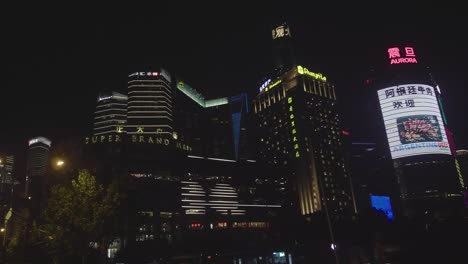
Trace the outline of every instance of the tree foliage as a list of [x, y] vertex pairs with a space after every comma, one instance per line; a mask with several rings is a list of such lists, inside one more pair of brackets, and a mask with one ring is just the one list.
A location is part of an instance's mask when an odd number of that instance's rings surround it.
[[65, 185], [58, 185], [51, 188], [50, 196], [43, 217], [43, 224], [40, 225], [38, 231], [48, 237], [49, 245], [57, 249], [64, 250], [72, 254], [77, 254], [84, 256], [88, 250], [90, 242], [104, 242], [103, 238], [105, 226], [112, 217], [119, 204], [119, 195], [116, 189], [111, 186], [105, 188], [100, 184], [98, 184], [95, 177], [86, 170], [80, 170], [77, 178], [71, 181], [71, 184]]

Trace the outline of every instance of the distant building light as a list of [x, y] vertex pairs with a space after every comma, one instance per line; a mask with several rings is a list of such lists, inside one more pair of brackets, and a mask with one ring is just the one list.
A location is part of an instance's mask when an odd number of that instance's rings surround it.
[[38, 138], [34, 138], [30, 140], [29, 139], [29, 143], [28, 145], [30, 146], [37, 143], [42, 143], [49, 146], [50, 148], [51, 144], [51, 141], [48, 139], [44, 137], [36, 137]]
[[203, 159], [205, 159], [205, 157], [197, 156], [188, 155], [189, 158]]
[[344, 135], [348, 136], [351, 134], [347, 131], [343, 130], [342, 133]]
[[206, 159], [218, 161], [232, 162], [236, 162], [236, 160], [225, 159], [213, 158], [208, 158]]
[[105, 100], [110, 99], [113, 97], [111, 96], [108, 96], [104, 97], [100, 97], [98, 98], [98, 102]]

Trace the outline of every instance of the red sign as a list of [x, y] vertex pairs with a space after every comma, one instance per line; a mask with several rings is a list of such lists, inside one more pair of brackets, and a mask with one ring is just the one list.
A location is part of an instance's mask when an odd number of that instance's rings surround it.
[[400, 53], [400, 48], [396, 47], [393, 47], [388, 49], [388, 55], [390, 60], [390, 64], [400, 64], [417, 63], [416, 56], [412, 47], [405, 47], [404, 50], [404, 54]]

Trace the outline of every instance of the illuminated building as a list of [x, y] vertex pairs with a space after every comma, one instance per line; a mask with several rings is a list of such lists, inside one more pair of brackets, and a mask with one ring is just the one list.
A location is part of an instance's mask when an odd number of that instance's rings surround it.
[[292, 37], [290, 29], [287, 23], [283, 23], [272, 29], [273, 55], [275, 74], [281, 74], [290, 70], [297, 65], [293, 42], [294, 40]]
[[176, 126], [177, 136], [186, 142], [190, 142], [193, 150], [191, 154], [194, 155], [215, 158], [234, 159], [234, 160], [251, 158], [248, 152], [247, 133], [247, 121], [249, 110], [248, 102], [246, 94], [241, 94], [229, 97], [225, 97], [212, 99], [207, 99], [199, 92], [183, 81], [179, 79], [177, 83], [175, 110]]
[[[125, 182], [129, 203], [125, 209], [128, 222], [126, 236], [118, 239], [125, 239], [128, 247], [142, 243], [163, 243], [183, 245], [195, 248], [190, 239], [195, 239], [200, 231], [211, 238], [202, 240], [208, 244], [221, 237], [226, 241], [230, 241], [233, 232], [240, 236], [254, 236], [255, 232], [266, 232], [270, 228], [272, 219], [282, 207], [277, 201], [263, 198], [266, 187], [255, 183], [256, 163], [250, 156], [246, 138], [249, 107], [246, 94], [211, 99], [207, 99], [200, 93], [186, 83], [174, 77], [174, 82], [168, 82], [167, 74], [162, 72], [140, 72], [129, 75], [127, 114], [127, 123], [122, 133], [113, 133], [115, 126], [110, 128], [108, 134], [94, 134], [84, 138], [84, 146], [83, 163], [99, 177], [102, 182], [108, 183], [117, 177]], [[196, 246], [203, 248], [204, 244], [199, 240]], [[269, 192], [270, 197], [276, 197], [274, 192]], [[111, 97], [101, 103], [110, 103]], [[224, 234], [210, 233], [215, 230]]]
[[348, 169], [343, 150], [342, 130], [340, 126], [340, 118], [337, 111], [335, 87], [323, 74], [313, 72], [301, 66], [296, 67], [273, 80], [257, 96], [254, 101], [254, 109], [259, 131], [259, 160], [273, 166], [290, 168], [290, 173], [287, 178], [270, 179], [286, 185], [294, 189], [297, 196], [294, 200], [303, 216], [326, 210], [335, 220], [351, 214], [353, 210], [353, 201]]
[[12, 204], [13, 194], [15, 182], [13, 175], [14, 156], [4, 153], [0, 153], [0, 217], [4, 217], [4, 215], [11, 206]]
[[401, 198], [395, 200], [400, 200], [404, 215], [412, 216], [426, 212], [441, 211], [446, 211], [460, 203], [462, 186], [457, 176], [454, 146], [452, 135], [447, 124], [447, 119], [442, 107], [441, 90], [429, 69], [423, 61], [421, 55], [410, 45], [396, 45], [387, 49], [387, 61], [379, 63], [370, 83], [371, 95], [368, 102], [368, 113], [374, 113], [376, 109], [380, 109], [380, 115], [368, 118], [369, 132], [375, 134], [379, 145], [386, 146], [383, 155], [393, 163], [395, 178], [398, 187], [392, 196]]
[[98, 96], [97, 101], [96, 109], [94, 119], [94, 126], [93, 135], [104, 135], [114, 133], [121, 133], [125, 132], [125, 128], [127, 120], [127, 105], [128, 97], [119, 93], [115, 92], [108, 93], [102, 93]]
[[0, 154], [0, 182], [1, 186], [0, 187], [0, 191], [3, 192], [5, 187], [14, 183], [13, 171], [14, 161], [14, 157], [13, 155], [5, 154]]
[[33, 182], [41, 182], [44, 180], [41, 178], [45, 177], [46, 170], [49, 164], [49, 156], [51, 145], [51, 141], [44, 137], [36, 137], [29, 140], [28, 145], [26, 173], [25, 193], [27, 197], [33, 195], [33, 185], [37, 185]]
[[173, 129], [173, 89], [171, 85], [171, 78], [168, 72], [162, 69], [160, 71], [138, 72], [133, 73], [128, 76], [128, 92], [127, 122], [126, 129], [128, 134], [154, 134], [163, 135], [167, 137], [172, 137]]

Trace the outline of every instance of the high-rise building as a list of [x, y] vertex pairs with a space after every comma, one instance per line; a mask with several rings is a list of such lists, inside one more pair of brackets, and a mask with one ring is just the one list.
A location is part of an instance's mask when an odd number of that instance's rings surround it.
[[398, 187], [393, 196], [400, 198], [403, 214], [409, 216], [431, 213], [435, 211], [446, 212], [453, 206], [461, 205], [461, 184], [457, 177], [454, 142], [442, 107], [441, 90], [434, 79], [430, 69], [424, 61], [424, 55], [420, 54], [412, 45], [395, 45], [386, 50], [387, 60], [380, 60], [374, 75], [370, 83], [372, 97], [367, 104], [370, 108], [368, 113], [375, 113], [375, 109], [380, 109], [380, 115], [368, 118], [369, 132], [375, 135], [379, 135], [376, 143], [385, 147], [384, 156], [393, 161], [395, 177]]
[[104, 135], [114, 133], [120, 133], [125, 132], [125, 128], [127, 120], [127, 105], [128, 97], [119, 93], [115, 92], [108, 93], [102, 93], [98, 96], [97, 101], [96, 109], [94, 119], [94, 123], [93, 136]]
[[352, 191], [343, 149], [342, 131], [340, 127], [340, 118], [337, 111], [335, 87], [326, 77], [319, 73], [315, 73], [299, 65], [265, 85], [254, 101], [254, 109], [259, 131], [259, 159], [271, 165], [290, 168], [291, 172], [286, 179], [270, 179], [290, 186], [297, 192], [296, 200], [302, 215], [309, 215], [323, 210], [328, 211], [329, 215], [337, 219], [352, 213], [353, 204]]
[[192, 155], [214, 158], [220, 158], [236, 160], [249, 158], [247, 139], [247, 117], [249, 110], [247, 95], [243, 93], [235, 96], [212, 99], [207, 99], [199, 92], [182, 80], [178, 80], [175, 100], [176, 122], [176, 129], [178, 137], [192, 145]]
[[173, 113], [173, 89], [171, 85], [171, 78], [168, 72], [163, 69], [159, 71], [141, 72], [136, 72], [129, 75], [128, 86], [128, 94], [127, 123], [126, 128], [128, 134], [157, 134], [163, 136], [172, 137], [174, 129], [173, 124], [174, 120]]
[[43, 182], [43, 179], [39, 179], [45, 176], [46, 170], [49, 164], [49, 156], [51, 145], [51, 141], [44, 137], [36, 137], [29, 140], [28, 144], [27, 161], [26, 171], [25, 190], [25, 194], [27, 197], [32, 195], [32, 189], [36, 188], [36, 183]]
[[0, 191], [3, 192], [3, 190], [8, 186], [6, 185], [10, 185], [14, 183], [13, 171], [14, 163], [14, 157], [13, 155], [5, 154], [0, 154]]

